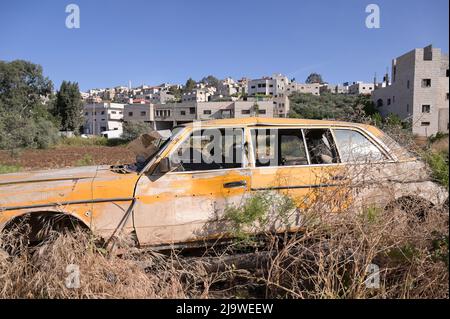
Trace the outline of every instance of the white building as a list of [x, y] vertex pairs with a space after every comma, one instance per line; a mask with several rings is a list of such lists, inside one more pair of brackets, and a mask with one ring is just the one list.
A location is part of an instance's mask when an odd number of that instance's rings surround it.
[[252, 96], [257, 95], [268, 95], [275, 96], [281, 94], [279, 93], [284, 93], [289, 83], [289, 79], [287, 77], [280, 74], [275, 74], [271, 77], [264, 77], [259, 79], [249, 80], [248, 83], [248, 95]]
[[348, 94], [357, 95], [363, 94], [364, 95], [368, 95], [372, 94], [372, 93], [375, 88], [375, 87], [374, 83], [365, 83], [361, 81], [357, 81], [355, 82], [354, 82], [348, 86]]
[[122, 131], [122, 124], [124, 105], [126, 104], [114, 103], [94, 103], [92, 104], [86, 104], [84, 107], [84, 115], [85, 121], [83, 126], [83, 130], [85, 134], [99, 135], [104, 131]]

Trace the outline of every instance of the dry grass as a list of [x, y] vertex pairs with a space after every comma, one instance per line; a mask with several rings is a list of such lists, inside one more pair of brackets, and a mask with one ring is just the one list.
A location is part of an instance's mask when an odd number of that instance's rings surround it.
[[[0, 257], [0, 298], [200, 298], [233, 297], [300, 298], [448, 298], [448, 214], [441, 210], [416, 206], [419, 213], [427, 209], [424, 219], [414, 212], [405, 215], [403, 211], [393, 208], [387, 211], [374, 208], [368, 208], [356, 214], [348, 209], [335, 214], [324, 214], [319, 199], [316, 206], [304, 213], [304, 231], [294, 236], [282, 236], [266, 235], [264, 248], [253, 249], [248, 253], [237, 252], [234, 243], [227, 247], [213, 247], [200, 257], [187, 257], [174, 252], [165, 255], [154, 252], [142, 253], [125, 242], [120, 244], [124, 253], [119, 256], [108, 254], [95, 246], [90, 236], [81, 232], [62, 235], [56, 235], [48, 242], [34, 248], [22, 250], [11, 256]], [[71, 274], [67, 266], [73, 264], [79, 267], [80, 288], [68, 288], [65, 283]], [[380, 271], [380, 286], [376, 288], [367, 287], [366, 282], [372, 264], [376, 264]], [[11, 233], [3, 239], [3, 244], [21, 237]]]

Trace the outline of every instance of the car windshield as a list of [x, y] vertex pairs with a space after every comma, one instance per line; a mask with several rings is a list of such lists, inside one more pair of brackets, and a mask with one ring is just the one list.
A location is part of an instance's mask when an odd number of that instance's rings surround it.
[[135, 154], [136, 158], [135, 166], [138, 171], [142, 170], [150, 161], [157, 154], [164, 149], [167, 145], [184, 127], [175, 127], [171, 132], [163, 131], [159, 131], [153, 130], [148, 133], [143, 134], [128, 144], [127, 148]]

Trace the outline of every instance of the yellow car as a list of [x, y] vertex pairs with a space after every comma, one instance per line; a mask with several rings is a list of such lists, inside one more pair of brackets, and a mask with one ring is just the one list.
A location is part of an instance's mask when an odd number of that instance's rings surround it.
[[[175, 128], [171, 137], [164, 142], [156, 132], [145, 135], [129, 146], [139, 152], [136, 165], [98, 166], [7, 174], [0, 176], [0, 229], [7, 230], [26, 218], [35, 235], [48, 222], [54, 227], [78, 224], [107, 240], [122, 232], [133, 235], [139, 246], [165, 247], [198, 243], [227, 236], [227, 229], [218, 226], [226, 208], [241, 203], [246, 196], [265, 191], [290, 194], [298, 200], [313, 190], [339, 189], [340, 185], [350, 180], [354, 183], [350, 197], [351, 204], [363, 206], [373, 202], [380, 207], [400, 199], [419, 200], [436, 206], [444, 203], [448, 197], [447, 191], [430, 180], [423, 164], [404, 150], [378, 129], [369, 125], [332, 121], [274, 118], [246, 118], [217, 120], [191, 123]], [[307, 209], [310, 202], [303, 201], [298, 210]]]

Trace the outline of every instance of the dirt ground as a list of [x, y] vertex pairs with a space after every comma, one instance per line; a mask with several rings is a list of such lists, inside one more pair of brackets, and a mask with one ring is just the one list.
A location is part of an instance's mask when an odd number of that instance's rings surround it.
[[57, 147], [44, 150], [28, 149], [22, 151], [16, 156], [12, 158], [9, 151], [0, 150], [0, 164], [9, 165], [18, 165], [24, 170], [41, 169], [62, 168], [76, 166], [103, 164], [121, 164], [134, 162], [134, 157], [133, 153], [122, 146], [113, 147], [101, 146], [72, 146], [68, 147]]

